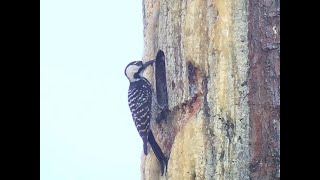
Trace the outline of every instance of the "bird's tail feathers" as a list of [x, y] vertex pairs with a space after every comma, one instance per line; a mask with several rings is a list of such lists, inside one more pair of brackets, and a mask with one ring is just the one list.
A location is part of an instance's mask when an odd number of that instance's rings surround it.
[[153, 135], [152, 131], [149, 131], [148, 134], [148, 140], [154, 152], [154, 153], [158, 160], [160, 164], [161, 170], [161, 175], [163, 175], [164, 171], [165, 168], [167, 172], [167, 167], [168, 161], [166, 157], [164, 155], [161, 149], [155, 140]]
[[147, 138], [143, 138], [143, 144], [144, 154], [147, 155]]

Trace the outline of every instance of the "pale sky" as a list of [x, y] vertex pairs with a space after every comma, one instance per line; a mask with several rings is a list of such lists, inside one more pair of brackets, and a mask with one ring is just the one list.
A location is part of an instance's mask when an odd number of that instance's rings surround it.
[[140, 179], [140, 159], [142, 152], [142, 141], [133, 123], [127, 102], [127, 92], [129, 83], [124, 74], [124, 68], [131, 61], [141, 59], [143, 51], [143, 28], [142, 1], [132, 0], [121, 1], [101, 0], [40, 0], [40, 7], [40, 150], [40, 174], [41, 180], [115, 180]]

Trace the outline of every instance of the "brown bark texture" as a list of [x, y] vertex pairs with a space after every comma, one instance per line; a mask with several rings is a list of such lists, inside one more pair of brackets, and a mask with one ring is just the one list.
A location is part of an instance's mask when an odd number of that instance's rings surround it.
[[145, 75], [153, 85], [159, 104], [169, 106], [167, 110], [159, 123], [152, 121], [151, 128], [154, 133], [155, 138], [164, 153], [169, 158], [167, 174], [160, 176], [160, 167], [151, 149], [147, 156], [142, 155], [141, 170], [143, 179], [155, 180], [160, 179], [182, 180], [195, 179], [250, 179], [255, 180], [280, 179], [280, 10], [280, 5], [278, 0], [240, 0], [236, 1], [226, 0], [183, 0], [179, 1], [171, 0], [143, 0], [144, 38], [144, 49], [143, 60], [154, 59], [159, 50], [163, 51], [165, 58], [165, 64], [157, 64], [154, 69], [150, 68], [146, 71]]
[[250, 151], [251, 158], [250, 165], [250, 177], [253, 179], [273, 179], [280, 178], [280, 16], [280, 1], [276, 0], [259, 0], [261, 1], [249, 0], [249, 6], [248, 27], [249, 55], [248, 57], [250, 66], [248, 72], [248, 82], [249, 92], [248, 96], [250, 128], [250, 142], [251, 140]]

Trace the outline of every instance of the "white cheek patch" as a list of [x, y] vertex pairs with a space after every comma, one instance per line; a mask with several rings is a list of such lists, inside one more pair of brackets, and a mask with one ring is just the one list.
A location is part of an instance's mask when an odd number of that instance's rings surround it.
[[137, 71], [138, 73], [138, 71], [140, 67], [135, 65], [133, 65], [129, 66], [126, 70], [126, 74], [129, 80], [131, 81], [135, 81], [134, 75]]

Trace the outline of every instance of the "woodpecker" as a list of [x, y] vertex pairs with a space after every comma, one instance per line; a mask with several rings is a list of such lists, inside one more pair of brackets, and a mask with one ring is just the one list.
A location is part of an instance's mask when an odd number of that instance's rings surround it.
[[143, 146], [144, 154], [146, 155], [148, 154], [147, 149], [147, 143], [149, 142], [157, 158], [161, 168], [161, 174], [162, 176], [165, 168], [167, 168], [167, 160], [163, 153], [161, 149], [155, 140], [152, 132], [150, 128], [150, 122], [153, 117], [156, 110], [158, 108], [155, 101], [155, 97], [153, 94], [153, 90], [151, 84], [147, 79], [143, 77], [143, 72], [147, 67], [155, 62], [155, 60], [151, 60], [147, 62], [138, 61], [134, 61], [128, 64], [125, 69], [125, 74], [128, 79], [130, 83], [128, 94], [128, 100], [129, 108], [131, 112], [133, 120], [140, 136], [141, 136], [143, 142]]

